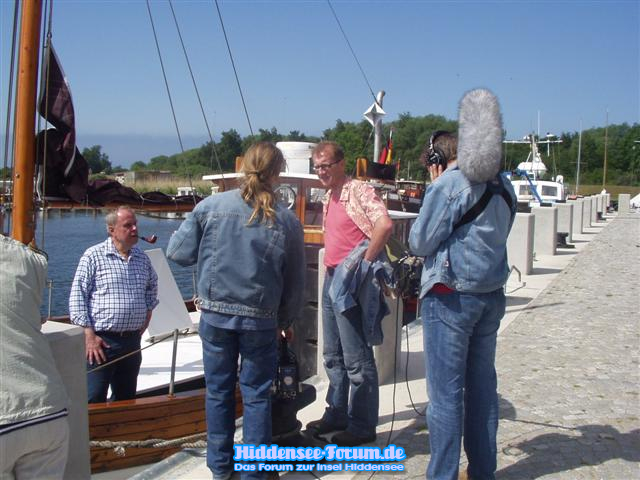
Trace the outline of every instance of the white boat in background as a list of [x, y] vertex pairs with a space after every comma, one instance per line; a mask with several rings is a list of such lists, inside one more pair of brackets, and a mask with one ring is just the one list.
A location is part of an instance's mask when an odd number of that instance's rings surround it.
[[563, 175], [557, 175], [550, 179], [546, 178], [548, 174], [547, 167], [543, 162], [538, 148], [538, 144], [560, 143], [562, 140], [552, 140], [538, 141], [533, 134], [524, 137], [526, 139], [519, 141], [506, 141], [503, 143], [528, 143], [531, 148], [526, 161], [519, 163], [516, 169], [511, 175], [511, 181], [515, 191], [519, 203], [525, 203], [529, 205], [537, 205], [545, 203], [557, 203], [566, 201], [566, 190]]

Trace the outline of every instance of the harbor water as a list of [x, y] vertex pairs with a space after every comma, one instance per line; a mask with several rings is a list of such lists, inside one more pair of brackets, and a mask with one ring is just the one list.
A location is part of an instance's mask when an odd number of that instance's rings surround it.
[[[40, 212], [37, 219], [36, 234], [36, 245], [48, 255], [48, 273], [49, 287], [45, 288], [41, 310], [42, 315], [67, 315], [69, 294], [74, 274], [80, 258], [86, 249], [103, 241], [108, 237], [105, 224], [105, 212], [89, 210], [85, 211], [80, 210], [74, 211], [53, 210], [46, 214]], [[137, 214], [138, 228], [140, 236], [158, 235], [158, 241], [153, 245], [140, 241], [137, 246], [145, 250], [159, 247], [165, 251], [171, 235], [179, 226], [183, 220], [177, 219], [152, 218]], [[182, 267], [169, 260], [170, 267], [183, 297], [190, 298], [194, 295], [194, 267]]]

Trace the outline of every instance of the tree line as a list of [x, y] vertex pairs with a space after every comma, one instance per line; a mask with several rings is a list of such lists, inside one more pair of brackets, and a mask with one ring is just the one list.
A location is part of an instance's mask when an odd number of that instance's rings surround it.
[[[640, 142], [640, 124], [622, 124], [582, 131], [580, 162], [580, 184], [602, 184], [605, 156], [605, 134], [606, 132], [607, 184], [624, 185], [640, 185]], [[260, 129], [256, 135], [250, 135], [243, 138], [234, 128], [221, 133], [220, 140], [214, 143], [208, 142], [197, 148], [169, 156], [163, 155], [151, 158], [148, 162], [138, 161], [132, 165], [131, 170], [159, 170], [170, 171], [177, 176], [198, 178], [204, 174], [227, 172], [235, 170], [235, 160], [252, 144], [258, 141], [295, 141], [318, 142], [321, 138], [306, 135], [298, 131], [280, 134], [275, 127], [270, 129]], [[399, 176], [403, 178], [424, 179], [426, 173], [418, 160], [433, 131], [438, 130], [457, 131], [457, 122], [438, 115], [416, 116], [404, 112], [398, 119], [383, 126], [384, 135], [387, 140], [392, 130], [393, 161], [399, 163]], [[322, 140], [336, 141], [344, 148], [348, 171], [355, 172], [355, 158], [362, 156], [373, 159], [373, 129], [365, 119], [360, 122], [344, 122], [338, 119], [334, 127], [324, 130]], [[566, 182], [575, 183], [577, 167], [579, 132], [566, 132], [556, 137], [562, 142], [550, 145], [549, 154], [545, 145], [539, 147], [543, 161], [552, 175], [562, 174]], [[503, 151], [504, 170], [514, 170], [519, 163], [526, 160], [530, 149], [528, 144], [505, 144]], [[106, 154], [102, 152], [99, 145], [82, 151], [93, 172], [110, 173], [120, 167], [112, 167]]]

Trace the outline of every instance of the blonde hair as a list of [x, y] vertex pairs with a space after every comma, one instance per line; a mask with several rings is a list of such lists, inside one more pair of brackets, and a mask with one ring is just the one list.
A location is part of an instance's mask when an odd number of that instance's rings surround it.
[[262, 222], [274, 222], [276, 218], [275, 205], [276, 201], [273, 189], [273, 182], [278, 176], [285, 164], [283, 154], [276, 146], [269, 142], [260, 142], [251, 146], [244, 155], [241, 170], [245, 175], [241, 183], [240, 190], [243, 200], [254, 209], [248, 223], [258, 219]]

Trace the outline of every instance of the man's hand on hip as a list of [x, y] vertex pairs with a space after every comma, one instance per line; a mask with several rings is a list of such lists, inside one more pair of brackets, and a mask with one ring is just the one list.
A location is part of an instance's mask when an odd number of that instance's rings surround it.
[[140, 330], [140, 334], [142, 335], [145, 332], [149, 325], [151, 320], [152, 314], [152, 310], [148, 310], [147, 313], [144, 325], [143, 326]]
[[98, 336], [92, 328], [84, 327], [85, 339], [86, 357], [89, 364], [93, 365], [94, 363], [100, 365], [106, 361], [106, 356], [103, 349], [110, 347], [102, 338]]

